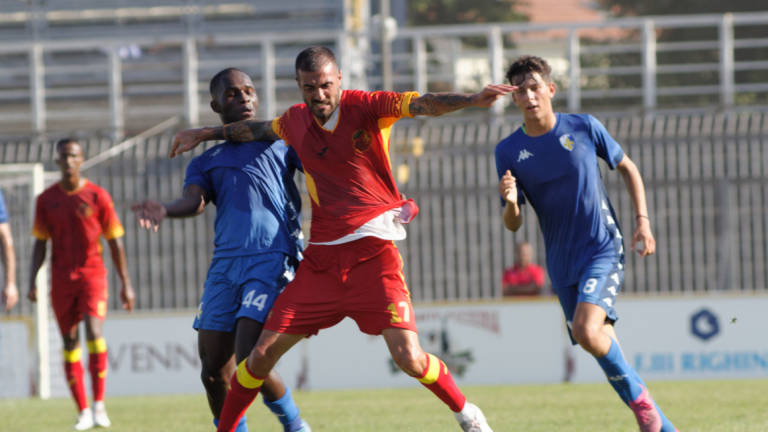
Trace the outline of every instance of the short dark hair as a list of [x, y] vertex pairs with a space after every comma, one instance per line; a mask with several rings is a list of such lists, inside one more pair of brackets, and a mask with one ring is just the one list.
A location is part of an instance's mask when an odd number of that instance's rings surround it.
[[224, 78], [232, 73], [237, 72], [247, 75], [248, 74], [238, 68], [230, 67], [220, 71], [215, 75], [211, 79], [209, 85], [209, 91], [212, 98], [216, 98], [216, 92]]
[[58, 152], [67, 144], [71, 143], [78, 144], [79, 146], [79, 142], [76, 139], [69, 137], [58, 140], [55, 145], [56, 152], [57, 151]]
[[331, 62], [338, 67], [335, 55], [329, 48], [322, 46], [311, 46], [301, 51], [297, 56], [295, 63], [295, 70], [297, 74], [299, 70], [310, 72], [313, 72], [317, 71], [329, 62]]
[[506, 77], [510, 84], [514, 85], [513, 80], [517, 77], [523, 77], [530, 73], [538, 73], [545, 82], [551, 82], [551, 67], [545, 60], [538, 56], [524, 55], [515, 60], [509, 67], [506, 73]]

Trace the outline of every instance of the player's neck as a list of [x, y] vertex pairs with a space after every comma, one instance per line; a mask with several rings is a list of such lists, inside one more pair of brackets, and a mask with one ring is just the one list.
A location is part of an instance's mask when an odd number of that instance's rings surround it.
[[62, 189], [69, 192], [74, 191], [82, 187], [86, 180], [78, 175], [77, 176], [67, 177], [62, 178], [59, 183]]
[[524, 118], [523, 131], [529, 136], [535, 137], [543, 135], [552, 130], [555, 126], [557, 118], [554, 112], [551, 112], [541, 117]]

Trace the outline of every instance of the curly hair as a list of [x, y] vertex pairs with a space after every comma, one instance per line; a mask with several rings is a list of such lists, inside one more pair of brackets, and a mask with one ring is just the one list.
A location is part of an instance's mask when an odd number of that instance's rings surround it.
[[525, 55], [515, 60], [515, 62], [510, 65], [506, 73], [506, 77], [510, 84], [514, 85], [515, 81], [520, 82], [527, 75], [531, 73], [538, 73], [545, 82], [551, 82], [551, 66], [543, 59], [537, 56]]

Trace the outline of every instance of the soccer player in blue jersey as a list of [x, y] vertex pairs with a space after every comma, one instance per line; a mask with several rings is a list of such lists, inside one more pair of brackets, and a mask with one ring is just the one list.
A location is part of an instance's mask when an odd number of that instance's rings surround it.
[[8, 218], [8, 214], [2, 193], [0, 191], [0, 252], [2, 252], [2, 257], [5, 274], [5, 281], [0, 300], [0, 303], [5, 304], [5, 310], [8, 311], [13, 308], [18, 301], [18, 291], [16, 283], [16, 261], [11, 230]]
[[556, 90], [549, 65], [540, 57], [524, 56], [517, 59], [507, 70], [507, 78], [514, 87], [513, 100], [523, 114], [524, 125], [500, 142], [495, 150], [500, 192], [504, 202], [503, 221], [508, 230], [517, 231], [522, 223], [521, 205], [527, 201], [536, 212], [545, 241], [547, 266], [553, 288], [558, 295], [572, 340], [595, 357], [615, 390], [633, 412], [642, 432], [670, 432], [676, 430], [652, 399], [645, 384], [624, 358], [613, 326], [618, 317], [614, 308], [615, 299], [624, 277], [624, 254], [623, 239], [615, 214], [605, 191], [598, 165], [598, 157], [622, 174], [635, 211], [635, 228], [631, 242], [642, 257], [654, 253], [655, 241], [650, 227], [642, 178], [636, 166], [598, 120], [590, 115], [555, 113], [551, 102]]
[[[292, 176], [301, 165], [294, 151], [281, 141], [261, 141], [245, 146], [226, 142], [218, 144], [192, 160], [187, 168], [182, 197], [169, 203], [147, 200], [133, 206], [142, 227], [156, 229], [164, 217], [179, 218], [201, 214], [206, 204], [213, 203], [216, 207], [214, 252], [194, 326], [198, 331], [199, 354], [202, 362], [201, 376], [216, 426], [236, 364], [247, 357], [257, 340], [274, 301], [293, 276], [301, 256], [302, 240], [300, 225], [301, 198]], [[251, 78], [239, 69], [229, 68], [217, 73], [210, 82], [211, 106], [224, 124], [255, 117], [258, 100]], [[274, 370], [264, 382], [264, 402], [278, 417], [286, 432], [310, 432], [309, 426], [303, 421], [288, 389]], [[235, 429], [239, 432], [248, 431], [244, 418]]]

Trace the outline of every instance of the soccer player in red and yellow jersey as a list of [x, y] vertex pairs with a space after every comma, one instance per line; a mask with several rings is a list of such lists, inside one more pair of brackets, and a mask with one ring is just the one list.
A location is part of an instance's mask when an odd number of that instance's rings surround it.
[[325, 47], [310, 47], [301, 52], [296, 59], [297, 82], [305, 103], [296, 105], [272, 122], [242, 121], [220, 127], [186, 130], [176, 135], [170, 156], [190, 149], [206, 139], [226, 139], [236, 142], [281, 138], [296, 151], [303, 165], [312, 207], [310, 242], [295, 277], [278, 299], [250, 356], [237, 367], [221, 415], [218, 431], [231, 431], [259, 391], [264, 379], [280, 357], [302, 338], [334, 325], [346, 317], [354, 319], [363, 333], [383, 336], [395, 363], [407, 374], [417, 379], [451, 409], [464, 431], [491, 431], [480, 408], [468, 402], [453, 380], [445, 364], [436, 356], [424, 352], [420, 346], [409, 293], [402, 271], [402, 261], [393, 241], [405, 238], [404, 224], [409, 220], [403, 213], [414, 205], [402, 199], [393, 178], [389, 160], [389, 137], [391, 128], [398, 119], [415, 115], [438, 115], [469, 106], [489, 107], [497, 98], [513, 90], [509, 85], [490, 85], [473, 95], [449, 93], [429, 94], [341, 90], [341, 75], [334, 54]]
[[[79, 431], [89, 429], [95, 425], [105, 427], [111, 424], [104, 406], [104, 397], [107, 368], [107, 347], [102, 334], [102, 328], [107, 309], [107, 272], [102, 258], [101, 235], [107, 240], [114, 264], [122, 283], [120, 295], [123, 307], [129, 311], [133, 309], [135, 295], [128, 274], [124, 249], [121, 240], [124, 230], [114, 210], [112, 199], [105, 190], [81, 177], [80, 168], [83, 161], [82, 148], [76, 140], [64, 139], [56, 143], [57, 161], [61, 171], [61, 181], [47, 189], [37, 198], [33, 234], [36, 239], [33, 250], [28, 298], [33, 302], [37, 300], [36, 276], [45, 259], [48, 239], [52, 241], [52, 277], [51, 302], [63, 340], [64, 369], [70, 390], [79, 410], [78, 418], [74, 428]], [[93, 393], [93, 410], [88, 406], [79, 341], [79, 321], [85, 321], [86, 336]]]

